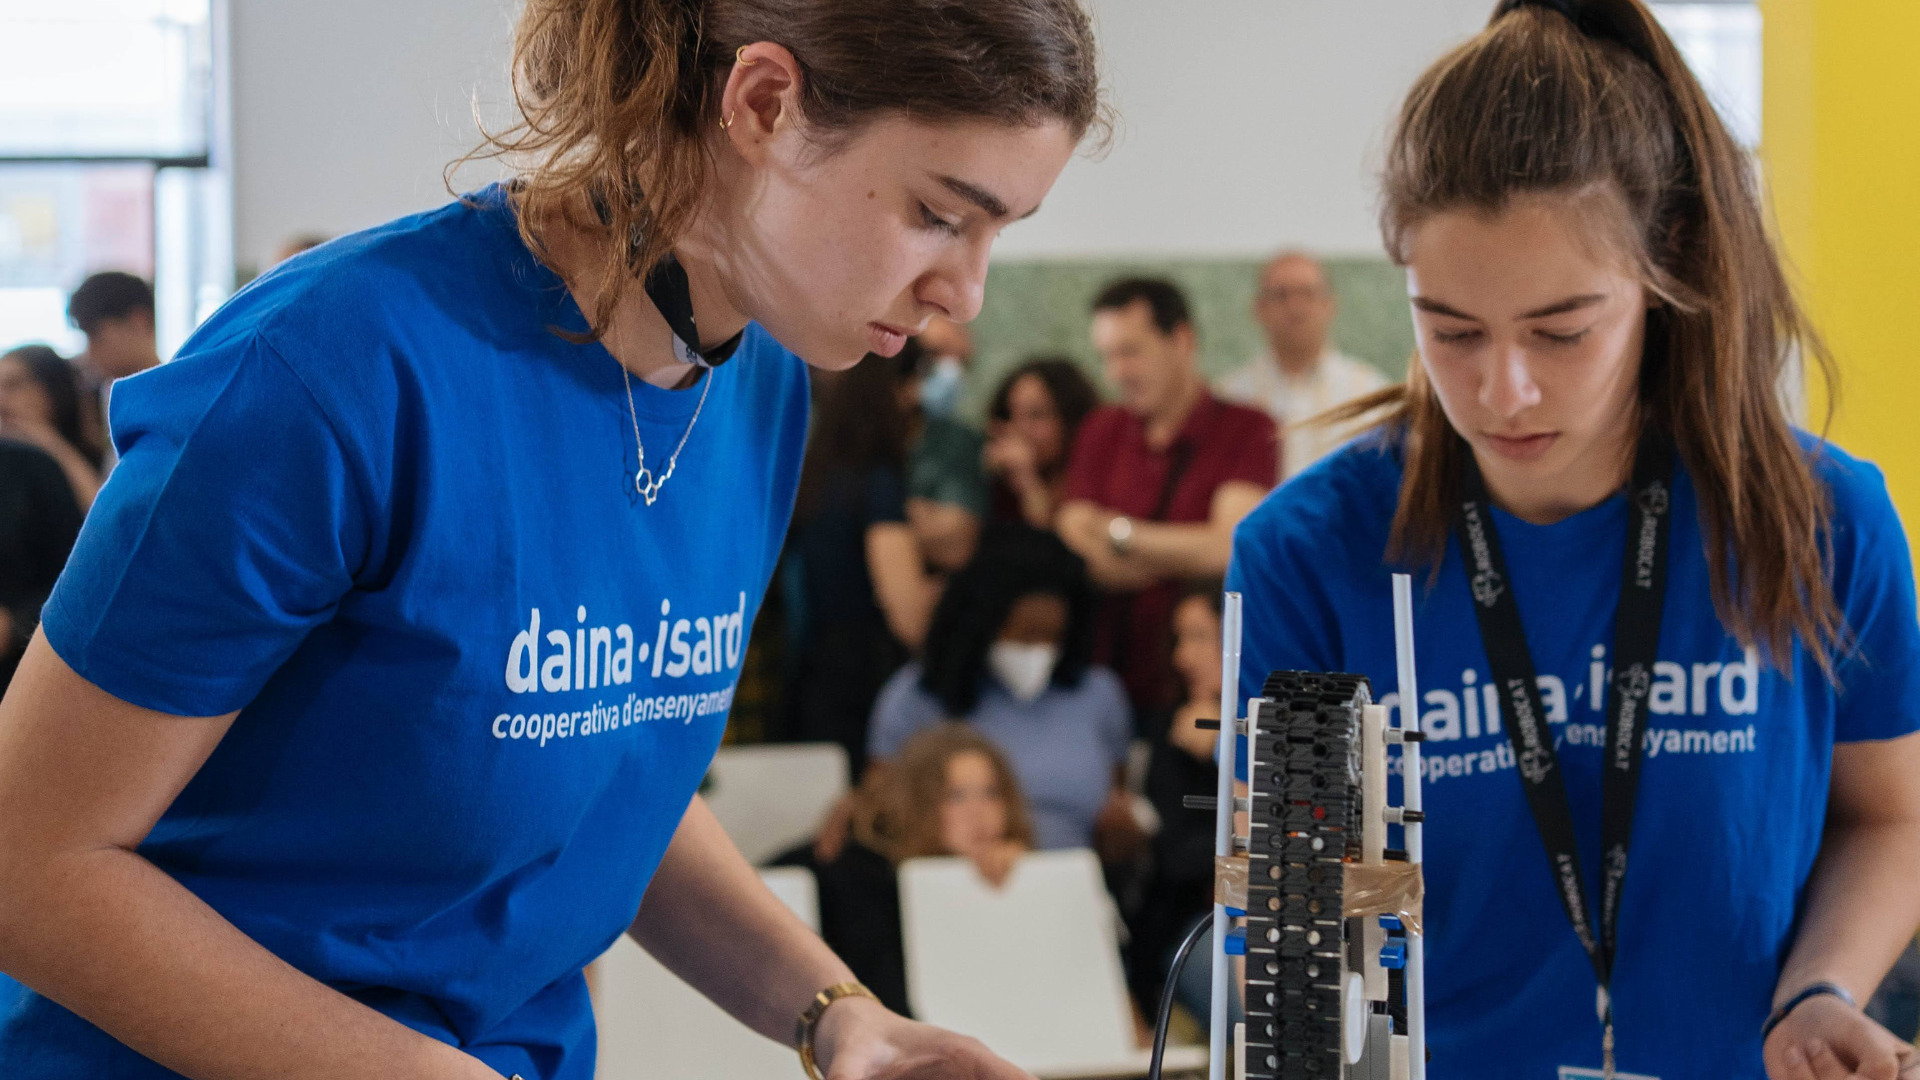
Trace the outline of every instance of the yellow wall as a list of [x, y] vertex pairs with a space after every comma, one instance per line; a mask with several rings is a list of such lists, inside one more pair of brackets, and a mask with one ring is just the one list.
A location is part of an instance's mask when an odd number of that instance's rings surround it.
[[[1831, 435], [1837, 444], [1882, 466], [1911, 538], [1920, 535], [1920, 0], [1760, 0], [1766, 23], [1763, 159], [1787, 253], [1811, 312], [1840, 366], [1840, 392]], [[1817, 426], [1826, 399], [1815, 379], [1810, 415]]]

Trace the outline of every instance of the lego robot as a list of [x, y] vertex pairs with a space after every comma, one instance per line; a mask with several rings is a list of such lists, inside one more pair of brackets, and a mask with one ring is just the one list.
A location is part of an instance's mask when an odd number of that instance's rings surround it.
[[[1425, 1076], [1424, 953], [1420, 925], [1422, 800], [1417, 710], [1405, 710], [1409, 726], [1394, 727], [1362, 675], [1275, 671], [1240, 713], [1237, 700], [1241, 618], [1240, 596], [1228, 594], [1224, 621], [1222, 715], [1240, 719], [1220, 726], [1220, 784], [1214, 804], [1221, 883], [1215, 907], [1211, 1079], [1227, 1080], [1229, 1061], [1238, 1080], [1423, 1080]], [[1418, 701], [1413, 661], [1411, 579], [1395, 575], [1394, 594], [1400, 701]], [[1245, 1023], [1228, 1036], [1229, 957], [1244, 957]], [[1400, 746], [1404, 797], [1401, 806], [1388, 805], [1389, 747]], [[1243, 800], [1233, 796], [1237, 734], [1246, 735], [1248, 790]], [[1234, 810], [1247, 811], [1247, 834], [1234, 829]], [[1403, 829], [1404, 848], [1388, 846], [1392, 827]]]

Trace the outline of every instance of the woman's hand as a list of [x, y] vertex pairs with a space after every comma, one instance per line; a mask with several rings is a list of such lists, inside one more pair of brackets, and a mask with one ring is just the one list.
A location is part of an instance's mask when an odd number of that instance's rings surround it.
[[989, 473], [1005, 477], [1010, 485], [1017, 488], [1038, 481], [1039, 475], [1037, 458], [1030, 444], [1025, 440], [1009, 433], [997, 433], [986, 443], [983, 452], [983, 464]]
[[1169, 726], [1168, 739], [1170, 744], [1209, 766], [1214, 763], [1219, 733], [1200, 729], [1195, 722], [1199, 719], [1209, 718], [1218, 710], [1217, 703], [1204, 704], [1189, 702], [1178, 710]]
[[841, 796], [828, 811], [819, 828], [813, 850], [816, 863], [825, 865], [836, 862], [845, 849], [850, 836], [853, 813], [858, 796], [856, 792], [847, 792]]
[[974, 853], [971, 858], [979, 872], [993, 887], [998, 888], [1004, 885], [1014, 866], [1027, 851], [1026, 847], [1014, 841], [1007, 840], [994, 843]]
[[836, 1002], [823, 1013], [816, 1029], [816, 1060], [827, 1080], [1033, 1080], [1029, 1074], [1001, 1059], [976, 1040], [901, 1017], [869, 998], [849, 997]]
[[1920, 1053], [1852, 1006], [1829, 994], [1810, 998], [1791, 1011], [1771, 1033], [1762, 1051], [1769, 1080], [1917, 1080], [1920, 1076]]

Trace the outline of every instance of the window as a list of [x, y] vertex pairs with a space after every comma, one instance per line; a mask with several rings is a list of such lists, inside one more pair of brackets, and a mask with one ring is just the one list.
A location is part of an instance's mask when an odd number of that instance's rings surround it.
[[1652, 8], [1713, 100], [1736, 140], [1749, 150], [1759, 147], [1761, 136], [1762, 98], [1762, 16], [1756, 2], [1696, 2], [1692, 3], [1655, 3]]
[[85, 342], [65, 320], [65, 296], [89, 273], [111, 269], [135, 273], [154, 282], [161, 354], [169, 354], [231, 289], [230, 215], [224, 178], [212, 164], [218, 155], [216, 38], [218, 0], [0, 0], [0, 41], [7, 42], [6, 63], [0, 65], [0, 350], [25, 341], [46, 341], [72, 356]]

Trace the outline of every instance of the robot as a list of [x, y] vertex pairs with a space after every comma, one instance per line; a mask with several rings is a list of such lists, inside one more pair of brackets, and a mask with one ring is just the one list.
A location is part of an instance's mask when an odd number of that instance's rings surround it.
[[[1241, 712], [1237, 686], [1240, 661], [1241, 597], [1229, 593], [1224, 614], [1222, 716], [1239, 718], [1219, 726], [1220, 780], [1216, 798], [1191, 800], [1189, 805], [1215, 810], [1218, 881], [1214, 916], [1210, 1080], [1241, 1080], [1425, 1080], [1424, 953], [1420, 915], [1423, 812], [1417, 710], [1404, 710], [1409, 726], [1394, 728], [1362, 675], [1275, 671]], [[1419, 701], [1413, 660], [1411, 580], [1395, 574], [1394, 599], [1400, 701]], [[1227, 957], [1244, 957], [1245, 1023], [1228, 1032], [1228, 990], [1234, 967]], [[1404, 798], [1400, 806], [1388, 805], [1389, 747], [1400, 746]], [[1244, 799], [1234, 797], [1238, 735], [1246, 735], [1248, 791]], [[1235, 810], [1247, 811], [1247, 834], [1235, 832]], [[1391, 827], [1403, 830], [1404, 848], [1388, 847]]]

